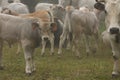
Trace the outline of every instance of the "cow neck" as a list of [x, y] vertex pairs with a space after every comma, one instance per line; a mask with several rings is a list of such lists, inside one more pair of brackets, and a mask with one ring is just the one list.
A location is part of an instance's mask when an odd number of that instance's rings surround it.
[[50, 22], [54, 22], [54, 19], [52, 13], [49, 11], [47, 11], [50, 17]]

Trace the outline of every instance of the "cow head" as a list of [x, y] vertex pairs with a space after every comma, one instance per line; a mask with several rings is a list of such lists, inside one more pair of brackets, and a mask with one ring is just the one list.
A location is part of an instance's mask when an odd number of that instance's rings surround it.
[[43, 22], [45, 23], [40, 24], [40, 28], [41, 32], [42, 40], [49, 40], [51, 35], [54, 34], [57, 30], [58, 29], [56, 23], [47, 22]]
[[113, 38], [114, 38], [117, 40], [116, 42], [117, 42], [119, 41], [116, 39], [118, 39], [120, 38], [116, 37], [117, 36], [120, 34], [120, 0], [96, 0], [96, 1], [100, 3], [102, 1], [103, 2], [104, 1], [105, 5], [105, 9], [106, 13], [105, 22], [107, 28], [107, 32], [112, 36], [113, 36], [115, 37], [110, 37]]
[[60, 19], [62, 21], [64, 21], [65, 13], [66, 13], [64, 8], [62, 6], [58, 5], [52, 5], [54, 6], [50, 6], [51, 12], [52, 12], [54, 17]]
[[7, 8], [2, 8], [2, 9], [1, 13], [8, 14], [12, 15], [11, 14], [11, 10]]

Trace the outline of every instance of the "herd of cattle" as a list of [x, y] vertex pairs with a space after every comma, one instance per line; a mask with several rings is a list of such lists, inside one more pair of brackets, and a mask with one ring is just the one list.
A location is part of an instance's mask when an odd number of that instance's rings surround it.
[[58, 4], [46, 3], [38, 3], [35, 8], [35, 12], [31, 13], [29, 13], [28, 6], [20, 2], [20, 0], [0, 0], [0, 52], [0, 69], [3, 69], [2, 58], [2, 50], [4, 42], [9, 43], [7, 44], [11, 47], [12, 44], [16, 42], [18, 43], [18, 49], [17, 53], [21, 52], [20, 51], [20, 47], [22, 46], [24, 52], [26, 64], [26, 66], [25, 70], [27, 74], [31, 74], [35, 69], [35, 66], [33, 61], [33, 57], [32, 55], [36, 47], [38, 47], [42, 45], [41, 55], [44, 55], [45, 51], [45, 48], [48, 41], [50, 42], [51, 48], [50, 54], [51, 56], [54, 52], [54, 47], [56, 44], [59, 45], [58, 53], [59, 55], [63, 52], [62, 51], [63, 44], [67, 41], [67, 45], [68, 49], [71, 45], [73, 49], [73, 50], [78, 57], [80, 57], [79, 47], [80, 41], [83, 41], [85, 46], [86, 46], [86, 53], [88, 53], [89, 54], [91, 50], [90, 46], [94, 44], [90, 44], [90, 39], [94, 40], [95, 44], [93, 48], [95, 53], [97, 46], [98, 37], [100, 37], [99, 32], [99, 26], [100, 22], [104, 20], [105, 21], [106, 29], [102, 34], [103, 41], [106, 43], [109, 43], [112, 49], [113, 56], [114, 60], [114, 65], [112, 75], [114, 76], [118, 76], [119, 74], [118, 66], [119, 62], [118, 63], [120, 53], [119, 48], [120, 48], [119, 44], [120, 40], [120, 0], [58, 0]]

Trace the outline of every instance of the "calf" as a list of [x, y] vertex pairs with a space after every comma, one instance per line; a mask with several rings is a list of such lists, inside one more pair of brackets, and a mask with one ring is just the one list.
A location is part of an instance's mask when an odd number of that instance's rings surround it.
[[2, 54], [3, 42], [5, 41], [9, 43], [9, 44], [16, 43], [14, 42], [20, 41], [21, 42], [24, 53], [26, 64], [25, 72], [28, 74], [30, 74], [35, 70], [35, 66], [33, 60], [33, 53], [35, 49], [35, 48], [39, 46], [40, 33], [39, 24], [38, 25], [39, 21], [40, 20], [33, 18], [24, 18], [16, 16], [8, 15], [4, 14], [0, 14], [0, 69], [4, 68], [3, 67], [2, 60]]
[[34, 17], [39, 19], [41, 23], [40, 24], [41, 34], [42, 44], [42, 48], [41, 55], [44, 55], [45, 51], [45, 47], [48, 40], [50, 41], [51, 45], [51, 54], [50, 52], [51, 56], [54, 52], [54, 32], [58, 31], [57, 30], [57, 26], [56, 23], [53, 22], [52, 16], [50, 12], [45, 10], [38, 11], [30, 14], [24, 15], [20, 15], [15, 12], [12, 11], [8, 9], [4, 10], [2, 12], [7, 14], [23, 17]]
[[79, 40], [81, 39], [82, 35], [86, 35], [84, 36], [85, 40], [86, 48], [86, 52], [89, 53], [89, 42], [88, 44], [89, 40], [88, 37], [90, 36], [94, 36], [98, 34], [98, 23], [97, 18], [95, 14], [93, 12], [89, 11], [89, 9], [85, 7], [81, 8], [78, 10], [75, 9], [71, 6], [67, 6], [66, 9], [67, 13], [66, 14], [64, 27], [63, 32], [60, 39], [60, 43], [59, 47], [58, 54], [61, 54], [62, 51], [61, 50], [63, 43], [68, 33], [72, 33], [73, 35], [73, 43], [76, 50], [75, 50], [78, 57], [79, 55], [79, 47], [78, 43], [79, 45]]
[[[119, 16], [120, 12], [120, 0], [96, 0], [98, 3], [97, 2], [95, 8], [100, 9], [106, 12], [105, 22], [106, 26], [106, 33], [104, 33], [104, 36], [109, 35], [108, 38], [108, 40], [111, 46], [114, 60], [114, 64], [113, 69], [112, 76], [116, 76], [115, 77], [119, 75], [119, 69], [118, 71], [119, 67], [119, 63], [120, 51], [120, 14]], [[103, 6], [105, 7], [100, 7]]]

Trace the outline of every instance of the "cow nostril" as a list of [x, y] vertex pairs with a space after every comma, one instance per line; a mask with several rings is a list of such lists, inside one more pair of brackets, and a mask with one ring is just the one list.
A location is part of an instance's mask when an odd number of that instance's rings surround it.
[[45, 37], [44, 40], [47, 41], [48, 39], [49, 38]]
[[119, 28], [111, 28], [110, 31], [111, 34], [118, 34], [119, 32]]

